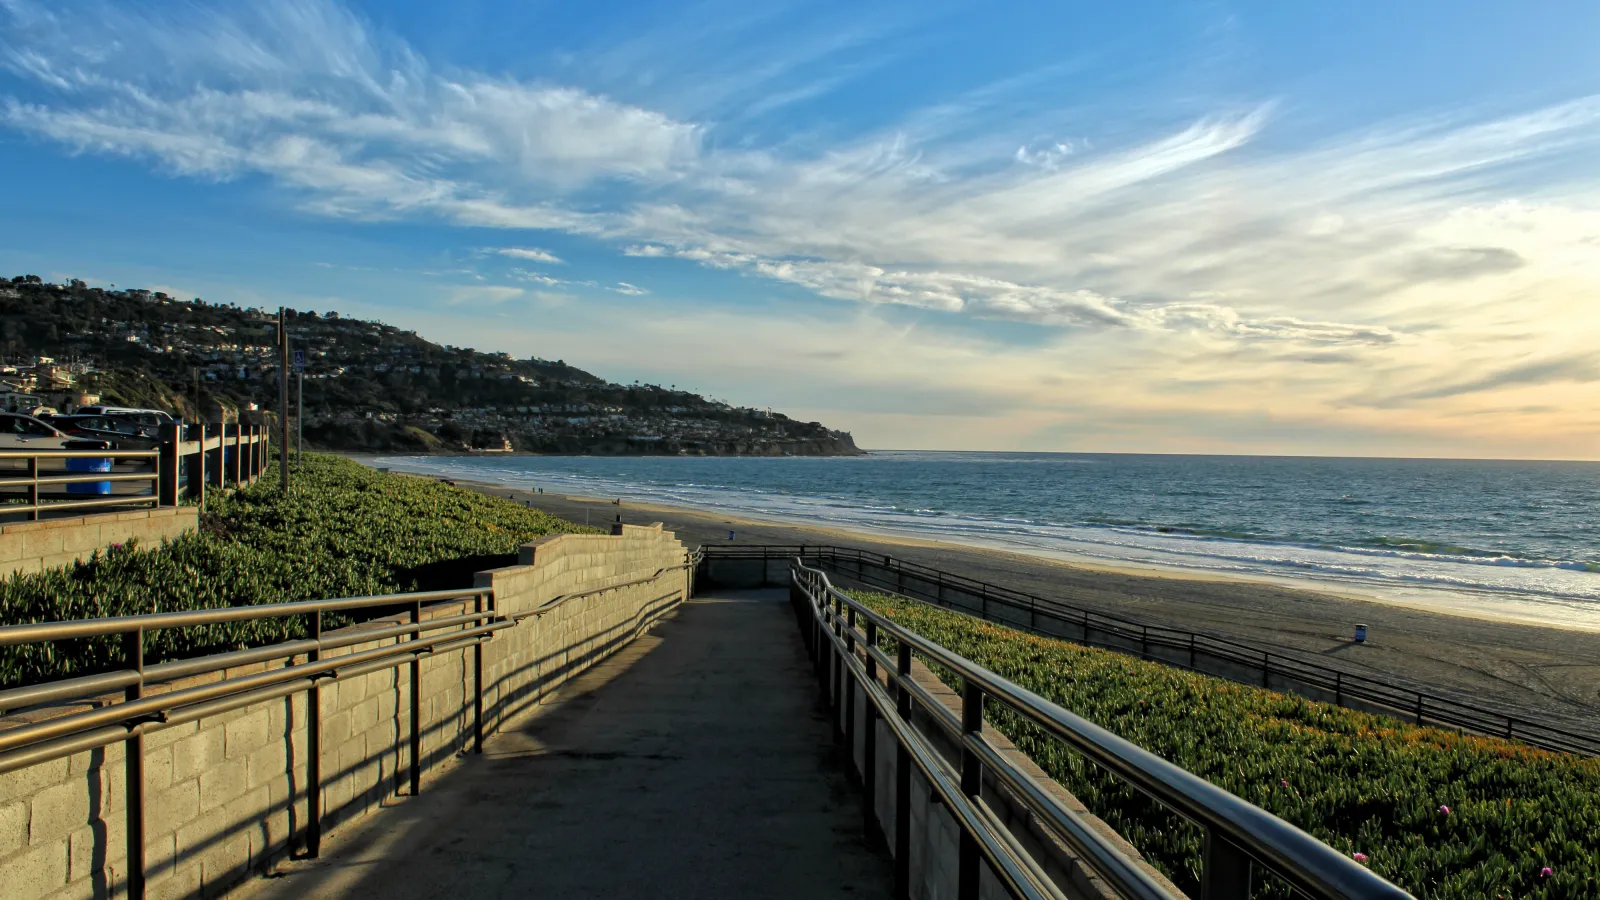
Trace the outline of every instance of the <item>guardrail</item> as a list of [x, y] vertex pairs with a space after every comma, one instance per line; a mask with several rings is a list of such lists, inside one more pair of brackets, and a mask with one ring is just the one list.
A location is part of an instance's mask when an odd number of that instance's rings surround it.
[[[1029, 777], [1012, 764], [982, 731], [985, 702], [1002, 703], [1132, 786], [1201, 828], [1205, 837], [1201, 874], [1202, 899], [1249, 897], [1256, 867], [1283, 878], [1297, 894], [1322, 900], [1358, 898], [1408, 898], [1412, 896], [1298, 828], [912, 632], [834, 588], [825, 573], [795, 558], [791, 567], [791, 590], [809, 650], [837, 715], [841, 703], [852, 704], [858, 686], [870, 702], [865, 710], [866, 794], [873, 798], [876, 721], [881, 719], [895, 736], [895, 857], [897, 896], [906, 896], [910, 859], [910, 771], [914, 764], [958, 826], [957, 893], [959, 900], [977, 900], [983, 862], [1014, 897], [1059, 900], [1063, 895], [981, 796], [985, 769], [991, 770], [1029, 811], [1122, 896], [1142, 900], [1171, 900], [1172, 894], [1078, 816], [1045, 793], [1028, 787]], [[959, 720], [912, 680], [913, 652], [960, 677], [962, 700]], [[912, 724], [913, 700], [956, 739], [960, 749], [959, 769], [951, 765]], [[846, 739], [854, 746], [855, 715], [846, 706]], [[891, 658], [879, 644], [886, 637], [896, 642], [896, 657]]]
[[[207, 435], [208, 425], [166, 425], [151, 449], [85, 450], [0, 450], [0, 501], [17, 500], [21, 502], [0, 503], [0, 517], [20, 515], [34, 521], [50, 513], [104, 510], [134, 506], [176, 506], [189, 500], [203, 507], [207, 490], [252, 483], [265, 471], [268, 460], [268, 430], [262, 425], [223, 424]], [[73, 460], [103, 461], [110, 464], [97, 471], [75, 470]], [[77, 485], [94, 485], [99, 489], [90, 497], [73, 491]]]
[[[20, 471], [25, 474], [0, 476], [0, 496], [8, 499], [20, 496], [23, 502], [0, 505], [0, 514], [26, 514], [29, 520], [38, 520], [42, 512], [159, 504], [157, 463], [160, 455], [157, 451], [42, 450], [38, 451], [0, 451], [0, 474]], [[109, 492], [112, 485], [131, 485], [143, 483], [144, 489], [137, 493], [77, 498], [70, 486], [103, 483]], [[83, 473], [72, 469], [72, 460], [106, 461], [108, 471]], [[146, 470], [134, 472], [115, 472], [118, 460], [126, 462], [133, 461]], [[50, 487], [67, 488], [62, 498], [49, 498], [42, 489]], [[44, 461], [59, 461], [65, 464], [61, 469], [45, 468]]]
[[[307, 854], [317, 856], [322, 836], [322, 739], [321, 686], [409, 664], [409, 788], [413, 796], [420, 792], [422, 726], [422, 656], [472, 647], [471, 741], [474, 752], [482, 752], [484, 733], [484, 644], [497, 632], [548, 613], [569, 602], [657, 581], [670, 573], [689, 570], [689, 582], [665, 596], [692, 596], [693, 572], [702, 559], [696, 550], [682, 564], [660, 568], [648, 576], [557, 596], [532, 609], [504, 615], [492, 589], [486, 587], [268, 604], [95, 619], [0, 626], [0, 647], [120, 635], [125, 649], [122, 669], [0, 690], [0, 774], [122, 742], [126, 743], [126, 851], [129, 862], [127, 897], [137, 900], [144, 894], [145, 805], [143, 736], [153, 732], [297, 693], [306, 693], [305, 820], [301, 837]], [[153, 664], [145, 662], [146, 635], [152, 631], [304, 616], [307, 638]], [[408, 621], [323, 635], [323, 614], [401, 610]], [[48, 704], [83, 704], [86, 708], [51, 718], [15, 724], [4, 715]], [[147, 686], [217, 672], [224, 674], [217, 680], [146, 695]], [[472, 610], [423, 619], [425, 609], [470, 601]], [[329, 651], [391, 639], [395, 643], [324, 658]], [[281, 662], [283, 666], [231, 675], [228, 670]]]
[[[308, 854], [317, 855], [321, 837], [321, 685], [404, 664], [410, 664], [410, 787], [413, 795], [420, 789], [421, 731], [421, 656], [471, 646], [478, 694], [473, 698], [473, 748], [481, 753], [483, 733], [483, 644], [493, 633], [517, 624], [497, 614], [492, 590], [466, 589], [282, 603], [0, 627], [0, 647], [117, 634], [125, 636], [124, 669], [0, 691], [0, 709], [9, 710], [67, 701], [104, 701], [108, 692], [123, 690], [122, 701], [0, 731], [0, 774], [119, 742], [126, 742], [126, 851], [129, 862], [127, 896], [136, 900], [144, 895], [144, 734], [299, 692], [307, 692], [306, 817], [304, 840]], [[305, 615], [309, 638], [151, 665], [144, 664], [145, 635], [149, 631]], [[324, 612], [408, 607], [410, 621], [326, 638], [321, 633]], [[145, 696], [147, 684], [288, 659], [282, 667]], [[422, 620], [423, 605], [473, 600], [474, 611]], [[323, 652], [394, 637], [396, 643], [324, 659]]]
[[707, 559], [785, 560], [800, 556], [862, 584], [976, 616], [1020, 630], [1120, 652], [1241, 683], [1294, 693], [1313, 699], [1424, 724], [1455, 728], [1464, 732], [1514, 740], [1542, 749], [1600, 757], [1600, 735], [1556, 726], [1498, 710], [1384, 682], [1362, 674], [1300, 659], [1277, 649], [1097, 611], [855, 548], [805, 545], [706, 546]]

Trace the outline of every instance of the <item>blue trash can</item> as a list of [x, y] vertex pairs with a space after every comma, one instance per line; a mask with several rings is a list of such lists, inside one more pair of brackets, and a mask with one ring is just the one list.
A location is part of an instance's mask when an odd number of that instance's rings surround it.
[[[112, 458], [67, 458], [65, 467], [69, 473], [104, 473], [109, 474], [112, 470]], [[111, 494], [111, 481], [106, 481], [71, 483], [66, 486], [68, 494], [86, 494], [107, 495]]]

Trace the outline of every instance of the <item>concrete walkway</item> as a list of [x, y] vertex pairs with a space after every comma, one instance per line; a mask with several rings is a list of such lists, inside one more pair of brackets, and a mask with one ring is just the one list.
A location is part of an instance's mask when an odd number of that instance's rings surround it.
[[860, 794], [845, 781], [789, 605], [782, 591], [727, 593], [689, 602], [643, 637], [486, 741], [484, 757], [467, 759], [423, 787], [422, 794], [368, 818], [325, 843], [321, 860], [283, 864], [276, 877], [254, 880], [234, 893], [252, 900], [311, 897], [396, 898], [585, 898], [890, 897], [892, 876], [888, 858], [868, 850], [861, 834]]

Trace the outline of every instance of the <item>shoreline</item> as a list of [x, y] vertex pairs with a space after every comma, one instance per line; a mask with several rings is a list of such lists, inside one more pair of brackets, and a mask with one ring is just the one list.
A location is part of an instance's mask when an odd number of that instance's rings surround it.
[[[1119, 564], [1065, 551], [1015, 549], [976, 542], [933, 539], [888, 531], [856, 530], [837, 526], [788, 522], [777, 517], [765, 518], [641, 501], [625, 501], [631, 509], [669, 515], [696, 513], [718, 516], [738, 526], [782, 526], [837, 538], [844, 543], [868, 542], [933, 550], [982, 552], [1054, 566], [1085, 573], [1186, 582], [1270, 586], [1338, 598], [1345, 601], [1400, 607], [1437, 615], [1447, 615], [1505, 624], [1558, 629], [1588, 634], [1600, 634], [1600, 625], [1544, 620], [1480, 608], [1461, 608], [1391, 596], [1308, 577], [1244, 574], [1233, 575], [1172, 565], [1131, 563]], [[613, 499], [561, 494], [545, 494], [576, 502], [613, 506]], [[456, 479], [457, 485], [503, 490], [511, 487], [503, 484]], [[1448, 596], [1448, 591], [1417, 588], [1413, 591]]]
[[[1076, 570], [1126, 577], [1158, 578], [1194, 582], [1272, 586], [1340, 598], [1350, 601], [1405, 608], [1421, 612], [1600, 635], [1600, 619], [1588, 622], [1545, 612], [1538, 596], [1463, 587], [1375, 583], [1331, 575], [1305, 575], [1265, 572], [1221, 572], [1207, 568], [1185, 566], [1181, 562], [1114, 560], [1066, 549], [998, 539], [988, 540], [965, 534], [931, 537], [888, 528], [864, 528], [774, 515], [682, 506], [656, 500], [625, 500], [632, 508], [656, 510], [666, 515], [688, 511], [718, 516], [730, 523], [803, 529], [849, 543], [869, 542], [912, 547], [958, 549], [1001, 554]], [[615, 498], [560, 494], [573, 501], [610, 506]], [[340, 454], [364, 464], [393, 456], [368, 453]], [[471, 483], [506, 490], [516, 489], [514, 485], [455, 477], [459, 484]], [[424, 477], [443, 477], [435, 473], [413, 472]]]
[[[457, 486], [530, 506], [576, 523], [603, 527], [615, 521], [641, 526], [660, 522], [688, 546], [726, 543], [731, 529], [737, 544], [840, 544], [888, 555], [1094, 610], [1251, 643], [1309, 661], [1338, 664], [1347, 670], [1416, 689], [1583, 731], [1600, 716], [1600, 645], [1591, 631], [1465, 615], [1389, 602], [1307, 586], [1204, 575], [1085, 566], [1039, 555], [910, 537], [881, 535], [660, 504], [534, 491], [457, 477]], [[1355, 623], [1369, 625], [1369, 641], [1358, 645], [1351, 640]], [[433, 474], [409, 473], [410, 477], [441, 478]]]

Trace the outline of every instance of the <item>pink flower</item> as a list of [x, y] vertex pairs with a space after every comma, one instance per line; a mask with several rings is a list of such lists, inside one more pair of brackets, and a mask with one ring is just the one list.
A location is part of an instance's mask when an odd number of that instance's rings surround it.
[[1285, 788], [1289, 787], [1289, 784], [1286, 779], [1280, 779], [1280, 785]]
[[1541, 869], [1540, 876], [1542, 878], [1547, 878], [1553, 876], [1554, 873], [1552, 868], [1547, 866]]
[[1439, 808], [1439, 812], [1444, 815], [1450, 815], [1452, 810], [1446, 805], [1441, 805]]
[[1360, 852], [1356, 852], [1352, 854], [1354, 860], [1363, 864], [1367, 863], [1369, 857], [1364, 853]]

